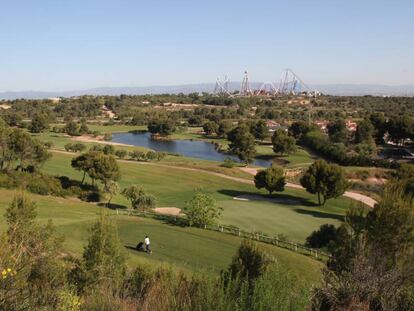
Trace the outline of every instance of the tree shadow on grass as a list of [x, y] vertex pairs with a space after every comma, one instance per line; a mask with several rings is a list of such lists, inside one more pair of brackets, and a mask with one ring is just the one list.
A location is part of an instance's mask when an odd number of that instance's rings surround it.
[[283, 166], [288, 164], [290, 163], [287, 159], [283, 158], [287, 156], [273, 155], [259, 155], [254, 158], [261, 160], [269, 161], [275, 164]]
[[258, 202], [263, 201], [280, 204], [287, 205], [300, 205], [314, 207], [318, 205], [308, 199], [287, 194], [283, 193], [278, 193], [271, 195], [265, 195], [253, 192], [241, 191], [230, 189], [222, 189], [217, 192], [225, 195], [242, 200]]
[[296, 209], [294, 209], [294, 211], [300, 214], [307, 215], [317, 218], [329, 219], [327, 218], [334, 219], [340, 221], [344, 221], [345, 217], [341, 215], [331, 213], [327, 213], [319, 211], [314, 210]]
[[103, 207], [114, 210], [116, 209], [120, 209], [124, 210], [128, 209], [128, 207], [124, 205], [112, 203], [111, 202], [108, 206], [108, 204], [104, 202], [101, 202], [97, 204], [98, 206]]
[[166, 215], [159, 214], [155, 214], [151, 217], [154, 219], [161, 221], [165, 224], [182, 227], [186, 227], [188, 226], [188, 222], [185, 218], [176, 216]]

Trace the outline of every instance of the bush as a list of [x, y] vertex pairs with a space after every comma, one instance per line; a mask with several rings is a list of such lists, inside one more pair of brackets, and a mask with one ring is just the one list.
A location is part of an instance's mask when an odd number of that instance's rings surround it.
[[232, 168], [236, 166], [236, 162], [230, 158], [228, 158], [228, 157], [224, 159], [222, 166], [228, 168]]
[[11, 171], [9, 172], [0, 174], [0, 186], [8, 189], [25, 188], [30, 192], [42, 195], [48, 195], [63, 196], [65, 193], [60, 183], [59, 179], [49, 175], [42, 173], [37, 172], [33, 173], [16, 171]]
[[72, 143], [68, 143], [64, 145], [65, 150], [67, 151], [71, 151], [73, 147], [73, 144]]
[[108, 133], [105, 133], [103, 139], [105, 141], [111, 141], [112, 139], [112, 134]]
[[121, 150], [117, 150], [116, 149], [115, 154], [118, 158], [123, 159], [126, 157], [127, 153], [127, 151], [122, 149]]
[[86, 146], [84, 144], [80, 143], [68, 143], [64, 145], [64, 147], [66, 151], [77, 152], [81, 152], [85, 150], [86, 148]]
[[104, 146], [103, 149], [104, 154], [108, 155], [109, 154], [114, 154], [115, 150], [115, 148], [111, 145], [108, 144]]
[[313, 231], [310, 236], [307, 237], [305, 245], [312, 248], [322, 248], [328, 246], [330, 242], [336, 241], [337, 237], [337, 230], [334, 225], [329, 224], [325, 224], [320, 226], [319, 230]]
[[82, 191], [79, 197], [82, 201], [91, 202], [100, 202], [102, 199], [102, 194], [97, 190], [93, 191]]

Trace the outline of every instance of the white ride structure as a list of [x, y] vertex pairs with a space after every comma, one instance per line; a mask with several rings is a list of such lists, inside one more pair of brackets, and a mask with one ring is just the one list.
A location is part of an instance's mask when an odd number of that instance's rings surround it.
[[224, 77], [218, 76], [216, 82], [214, 91], [214, 95], [215, 94], [219, 96], [232, 96], [232, 95], [229, 88], [230, 86], [230, 81], [226, 74]]
[[[284, 96], [291, 95], [296, 96], [303, 95], [301, 96], [315, 97], [321, 93], [315, 90], [312, 91], [308, 85], [291, 69], [287, 68], [283, 72], [278, 84], [269, 81], [262, 83], [258, 89], [252, 90], [247, 70], [245, 71], [243, 77], [240, 89], [237, 96]], [[223, 79], [221, 76], [217, 78], [214, 93], [219, 96], [233, 96], [235, 93], [230, 88], [230, 81], [226, 74]]]

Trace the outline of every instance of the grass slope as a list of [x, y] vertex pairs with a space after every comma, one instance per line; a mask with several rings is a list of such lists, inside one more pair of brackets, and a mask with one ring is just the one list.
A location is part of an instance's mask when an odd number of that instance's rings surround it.
[[[130, 267], [134, 267], [137, 263], [146, 263], [158, 265], [163, 264], [171, 264], [186, 271], [203, 271], [209, 273], [216, 273], [228, 266], [240, 243], [240, 239], [237, 237], [195, 228], [185, 228], [169, 225], [156, 220], [131, 216], [116, 216], [113, 212], [109, 211], [117, 222], [121, 240], [129, 253], [128, 260]], [[87, 242], [88, 229], [103, 209], [95, 205], [72, 199], [41, 196], [30, 194], [31, 199], [36, 202], [39, 221], [44, 222], [51, 218], [59, 233], [65, 237], [64, 247], [69, 251], [79, 256]], [[269, 245], [263, 245], [266, 251], [299, 276], [307, 281], [316, 282], [320, 281], [320, 270], [323, 264], [308, 257]], [[126, 247], [133, 247], [147, 234], [151, 237], [152, 245], [154, 251], [152, 255], [140, 253]], [[0, 189], [0, 213], [4, 214], [6, 209], [16, 192], [9, 190]], [[4, 218], [0, 218], [0, 229], [5, 230], [5, 223]]]

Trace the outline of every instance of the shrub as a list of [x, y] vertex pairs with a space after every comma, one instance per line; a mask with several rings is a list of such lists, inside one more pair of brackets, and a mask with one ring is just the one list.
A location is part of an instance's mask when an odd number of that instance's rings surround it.
[[118, 158], [123, 159], [126, 157], [127, 153], [127, 151], [122, 149], [121, 150], [117, 150], [116, 149], [115, 154]]
[[103, 139], [104, 141], [108, 141], [112, 140], [112, 134], [108, 133], [105, 133]]
[[42, 195], [49, 195], [62, 196], [65, 194], [59, 180], [52, 176], [43, 173], [37, 172], [33, 173], [16, 171], [9, 171], [9, 172], [0, 174], [0, 187], [9, 188], [7, 189], [24, 188], [30, 192]]
[[307, 237], [305, 245], [312, 248], [322, 248], [328, 246], [329, 243], [336, 240], [337, 238], [337, 230], [334, 225], [328, 224], [323, 224], [325, 225], [321, 225], [319, 229], [314, 231]]
[[236, 166], [236, 162], [230, 158], [228, 158], [228, 157], [224, 159], [222, 166], [228, 168], [232, 168]]
[[102, 152], [103, 150], [104, 154], [108, 155], [109, 154], [114, 154], [115, 150], [115, 148], [111, 145], [108, 144], [104, 146]]

